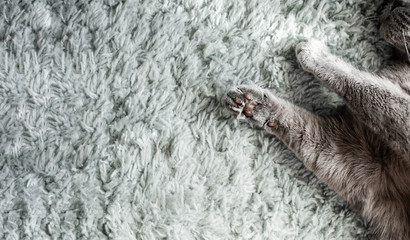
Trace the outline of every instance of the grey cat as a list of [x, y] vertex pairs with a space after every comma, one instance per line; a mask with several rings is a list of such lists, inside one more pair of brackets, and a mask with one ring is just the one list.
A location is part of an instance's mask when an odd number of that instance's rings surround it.
[[303, 162], [307, 168], [349, 202], [353, 208], [360, 210], [362, 214], [370, 223], [373, 229], [375, 239], [410, 239], [410, 61], [409, 57], [410, 37], [410, 0], [386, 2], [380, 17], [381, 25], [380, 31], [385, 40], [393, 45], [396, 52], [385, 68], [376, 74], [361, 71], [332, 54], [326, 46], [315, 39], [300, 43], [296, 48], [296, 55], [302, 67], [324, 83], [346, 101], [346, 110], [335, 116], [319, 116], [275, 96], [267, 90], [251, 86], [238, 86], [229, 91], [226, 98], [227, 107], [234, 116], [258, 126], [281, 139]]

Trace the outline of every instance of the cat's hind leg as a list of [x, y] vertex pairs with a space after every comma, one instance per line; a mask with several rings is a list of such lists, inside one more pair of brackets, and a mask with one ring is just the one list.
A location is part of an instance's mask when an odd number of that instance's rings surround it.
[[308, 168], [314, 172], [316, 163], [320, 155], [325, 156], [327, 151], [332, 151], [328, 141], [330, 137], [328, 132], [324, 131], [323, 126], [327, 123], [320, 117], [310, 112], [287, 101], [273, 95], [268, 90], [252, 86], [242, 85], [231, 89], [227, 94], [225, 101], [228, 109], [233, 116], [238, 119], [247, 122], [264, 129], [268, 132], [275, 135], [280, 139], [301, 159]]
[[410, 152], [410, 98], [401, 88], [390, 81], [374, 74], [362, 71], [334, 55], [330, 51], [324, 44], [316, 40], [311, 40], [300, 43], [296, 48], [296, 54], [300, 63], [305, 70], [313, 74], [330, 88], [340, 95], [346, 102], [351, 111], [366, 125], [378, 133], [381, 133], [388, 142], [392, 144], [395, 148], [403, 150], [403, 144], [408, 147], [405, 151]]
[[[248, 122], [261, 127], [269, 133], [276, 136], [291, 149], [304, 164], [309, 169], [320, 179], [348, 200], [354, 206], [359, 207], [360, 202], [354, 199], [362, 199], [362, 184], [374, 181], [370, 179], [363, 181], [360, 172], [364, 171], [377, 173], [375, 164], [366, 160], [371, 158], [366, 151], [362, 151], [365, 145], [364, 141], [356, 136], [364, 135], [362, 125], [355, 122], [356, 120], [348, 110], [337, 116], [329, 117], [322, 117], [275, 96], [265, 89], [251, 86], [239, 86], [230, 90], [226, 97], [226, 105], [232, 115], [240, 120]], [[355, 192], [353, 198], [346, 193]]]

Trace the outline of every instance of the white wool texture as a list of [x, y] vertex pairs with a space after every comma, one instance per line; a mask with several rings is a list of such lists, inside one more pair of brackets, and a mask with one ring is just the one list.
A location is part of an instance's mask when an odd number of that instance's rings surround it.
[[270, 89], [275, 94], [318, 114], [332, 114], [344, 102], [310, 74], [303, 71], [295, 59], [294, 48], [303, 39], [315, 38], [324, 42], [336, 54], [361, 69], [376, 72], [383, 64], [388, 48], [379, 35], [376, 14], [381, 1], [351, 0], [225, 0], [67, 1], [57, 0], [19, 1], [3, 0], [0, 6], [0, 239], [269, 239], [367, 239], [370, 235], [368, 223], [332, 190], [322, 183], [276, 138], [231, 118], [224, 108], [223, 99], [226, 92], [235, 85], [251, 84]]

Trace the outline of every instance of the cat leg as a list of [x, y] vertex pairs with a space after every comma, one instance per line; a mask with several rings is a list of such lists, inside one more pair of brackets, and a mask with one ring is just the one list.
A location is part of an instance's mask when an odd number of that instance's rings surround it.
[[[275, 96], [265, 89], [249, 86], [238, 86], [228, 92], [225, 100], [228, 109], [235, 118], [252, 124], [261, 127], [269, 133], [275, 135], [290, 148], [303, 163], [310, 170], [321, 180], [337, 192], [356, 208], [360, 208], [365, 194], [363, 184], [375, 182], [373, 177], [362, 173], [365, 172], [378, 173], [378, 163], [373, 163], [368, 151], [362, 150], [366, 144], [364, 139], [356, 136], [371, 135], [364, 133], [363, 125], [355, 123], [356, 119], [349, 110], [340, 115], [332, 117], [321, 117]], [[377, 179], [381, 177], [377, 174]], [[368, 179], [363, 179], [365, 175]]]
[[299, 158], [303, 160], [306, 167], [313, 171], [316, 170], [316, 161], [320, 156], [324, 157], [328, 152], [332, 151], [328, 143], [328, 134], [323, 130], [324, 120], [320, 117], [306, 110], [275, 96], [265, 89], [251, 86], [242, 85], [232, 89], [227, 93], [226, 100], [226, 104], [228, 109], [233, 116], [238, 119], [264, 129], [268, 132], [275, 135], [285, 143]]
[[385, 139], [397, 149], [403, 150], [403, 143], [406, 143], [404, 151], [410, 152], [410, 97], [404, 93], [400, 87], [388, 80], [373, 74], [361, 71], [332, 54], [328, 48], [322, 43], [316, 40], [308, 40], [310, 41], [300, 43], [296, 48], [297, 57], [303, 68], [307, 71], [313, 73], [316, 77], [341, 96], [346, 102], [349, 108], [362, 122], [375, 131], [384, 135]]

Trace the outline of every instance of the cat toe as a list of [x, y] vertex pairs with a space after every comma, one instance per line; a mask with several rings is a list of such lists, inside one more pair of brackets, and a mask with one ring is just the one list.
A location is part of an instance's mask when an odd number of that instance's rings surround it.
[[239, 119], [243, 118], [242, 114], [244, 106], [245, 106], [245, 100], [243, 96], [240, 95], [243, 94], [237, 90], [239, 89], [231, 89], [227, 94], [225, 98], [225, 104], [227, 109], [232, 116], [238, 119]]

